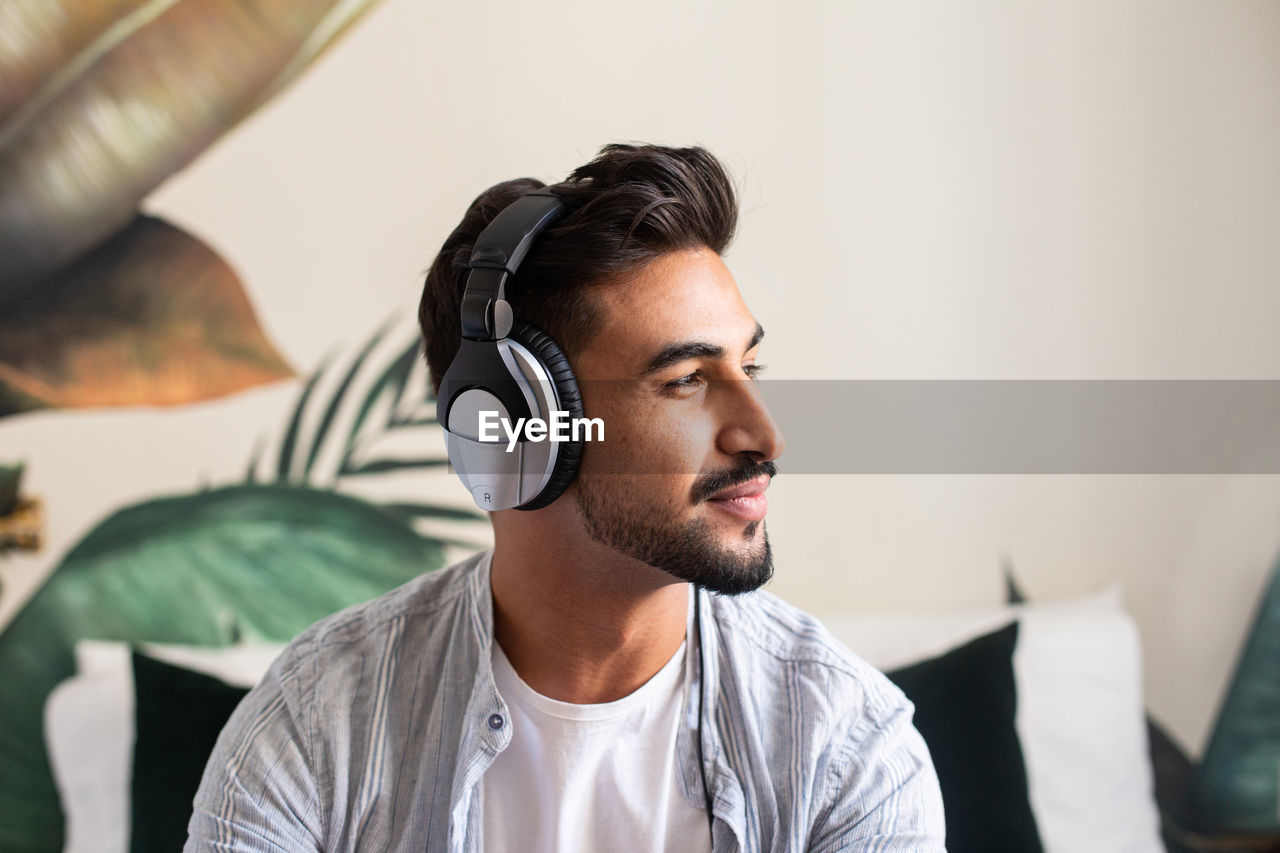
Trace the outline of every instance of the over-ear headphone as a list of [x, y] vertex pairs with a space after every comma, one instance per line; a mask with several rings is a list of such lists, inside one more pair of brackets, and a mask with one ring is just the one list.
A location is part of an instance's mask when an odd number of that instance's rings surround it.
[[516, 509], [531, 510], [545, 507], [562, 494], [574, 478], [582, 452], [582, 441], [517, 441], [511, 450], [506, 440], [481, 440], [482, 412], [493, 412], [513, 426], [521, 418], [537, 418], [552, 424], [559, 410], [572, 422], [583, 417], [581, 395], [566, 356], [548, 335], [515, 317], [504, 293], [508, 278], [515, 276], [536, 237], [563, 214], [566, 203], [547, 190], [528, 193], [501, 211], [478, 236], [468, 263], [469, 271], [461, 303], [461, 337], [459, 350], [442, 378], [437, 396], [437, 419], [444, 429], [450, 463], [482, 510]]

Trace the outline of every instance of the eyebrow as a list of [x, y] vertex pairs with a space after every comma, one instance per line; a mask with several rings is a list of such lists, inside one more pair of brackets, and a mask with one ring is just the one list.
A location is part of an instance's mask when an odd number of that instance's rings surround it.
[[[723, 347], [705, 342], [696, 341], [670, 344], [648, 360], [640, 375], [645, 376], [689, 359], [702, 358], [722, 358], [726, 354]], [[764, 335], [764, 330], [758, 322], [745, 350], [749, 351], [759, 343]]]

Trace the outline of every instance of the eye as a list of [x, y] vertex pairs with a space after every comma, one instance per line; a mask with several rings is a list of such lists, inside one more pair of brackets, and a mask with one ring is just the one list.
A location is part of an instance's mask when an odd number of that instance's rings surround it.
[[683, 390], [693, 389], [702, 384], [703, 380], [702, 372], [699, 370], [670, 381], [663, 383], [662, 388], [664, 391], [677, 392]]
[[751, 364], [749, 365], [744, 365], [742, 369], [745, 374], [751, 379], [756, 379], [766, 369], [766, 365], [756, 364]]

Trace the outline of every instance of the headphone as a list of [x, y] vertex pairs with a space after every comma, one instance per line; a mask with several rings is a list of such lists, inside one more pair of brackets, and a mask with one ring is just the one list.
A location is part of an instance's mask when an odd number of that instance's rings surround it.
[[[532, 510], [545, 507], [561, 495], [574, 479], [582, 453], [583, 441], [559, 440], [530, 441], [521, 436], [510, 450], [507, 440], [481, 440], [482, 419], [494, 427], [504, 418], [509, 426], [534, 417], [551, 424], [557, 412], [564, 412], [572, 420], [584, 417], [580, 391], [566, 356], [548, 334], [515, 318], [505, 294], [507, 279], [515, 275], [536, 237], [564, 214], [565, 202], [545, 189], [526, 194], [502, 210], [477, 237], [467, 267], [469, 271], [461, 303], [461, 337], [459, 350], [442, 378], [437, 396], [437, 419], [444, 428], [449, 461], [481, 510], [515, 509]], [[482, 413], [497, 413], [497, 420]]]

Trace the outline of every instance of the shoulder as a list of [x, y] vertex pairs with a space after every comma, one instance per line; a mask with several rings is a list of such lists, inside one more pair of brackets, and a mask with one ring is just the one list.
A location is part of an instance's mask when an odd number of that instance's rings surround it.
[[714, 607], [720, 663], [729, 672], [719, 674], [721, 696], [733, 704], [725, 716], [733, 720], [729, 761], [743, 766], [739, 777], [750, 781], [768, 775], [771, 784], [760, 790], [757, 780], [745, 782], [761, 799], [788, 800], [793, 804], [795, 823], [809, 839], [808, 849], [828, 851], [879, 848], [889, 838], [888, 850], [944, 850], [943, 811], [939, 787], [926, 744], [911, 724], [914, 706], [886, 676], [843, 646], [816, 618], [760, 590], [740, 598], [716, 598]]
[[[347, 609], [319, 621], [294, 639], [235, 711], [220, 736], [202, 782], [191, 829], [193, 838], [270, 837], [272, 849], [321, 849], [320, 839], [339, 836], [365, 805], [352, 798], [367, 785], [395, 785], [383, 771], [401, 766], [387, 757], [393, 750], [406, 755], [429, 755], [420, 738], [440, 722], [438, 703], [422, 701], [425, 690], [466, 687], [464, 673], [474, 658], [477, 644], [466, 639], [481, 630], [476, 591], [487, 582], [488, 554], [484, 552], [447, 569], [425, 575], [368, 602]], [[414, 717], [414, 709], [425, 706], [432, 710]]]
[[713, 596], [715, 617], [725, 657], [733, 667], [751, 672], [761, 685], [788, 684], [809, 713], [823, 710], [845, 720], [853, 710], [871, 724], [897, 716], [905, 709], [909, 712], [913, 707], [898, 687], [885, 675], [841, 644], [818, 619], [764, 590], [737, 597]]
[[287, 691], [303, 701], [318, 691], [327, 696], [342, 695], [342, 683], [360, 679], [371, 662], [412, 649], [423, 651], [451, 635], [460, 619], [465, 619], [479, 573], [487, 567], [487, 551], [442, 570], [425, 574], [370, 601], [355, 605], [318, 621], [292, 640], [275, 664], [272, 671]]

